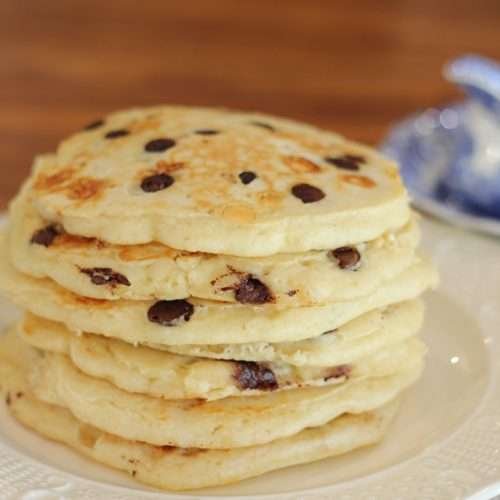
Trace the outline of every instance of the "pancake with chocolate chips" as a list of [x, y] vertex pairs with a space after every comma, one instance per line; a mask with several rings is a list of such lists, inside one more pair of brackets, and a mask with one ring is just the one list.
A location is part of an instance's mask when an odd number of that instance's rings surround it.
[[[25, 368], [28, 372], [29, 392], [42, 401], [67, 408], [79, 419], [101, 430], [128, 440], [135, 440], [157, 446], [175, 446], [185, 448], [228, 449], [259, 445], [296, 434], [306, 428], [324, 425], [344, 413], [361, 413], [371, 411], [394, 400], [402, 390], [415, 381], [422, 369], [422, 348], [409, 351], [408, 355], [392, 374], [379, 377], [352, 379], [342, 384], [322, 387], [311, 387], [287, 391], [271, 391], [263, 395], [251, 397], [232, 397], [211, 401], [197, 399], [171, 400], [127, 392], [106, 381], [89, 376], [77, 369], [66, 355], [47, 353]], [[13, 340], [8, 337], [0, 343], [0, 356]], [[33, 349], [24, 343], [24, 350], [29, 352], [21, 357], [27, 359]]]
[[357, 299], [324, 305], [295, 308], [282, 308], [271, 303], [255, 305], [217, 302], [192, 298], [187, 300], [161, 301], [98, 300], [85, 298], [67, 291], [50, 280], [31, 277], [18, 272], [10, 265], [6, 252], [5, 238], [0, 238], [0, 289], [9, 296], [12, 301], [36, 315], [64, 323], [69, 329], [78, 332], [85, 331], [121, 339], [131, 343], [148, 343], [174, 345], [197, 344], [240, 344], [254, 342], [284, 342], [316, 337], [327, 331], [334, 329], [371, 310], [398, 302], [415, 298], [437, 282], [437, 275], [428, 261], [417, 257], [409, 268], [367, 296]]
[[252, 257], [335, 248], [363, 243], [402, 227], [410, 217], [407, 196], [394, 164], [370, 148], [351, 142], [336, 134], [285, 119], [253, 113], [244, 113], [218, 109], [159, 106], [114, 113], [104, 118], [100, 126], [78, 132], [61, 143], [54, 155], [41, 157], [35, 164], [31, 193], [36, 210], [50, 222], [58, 223], [70, 234], [98, 239], [108, 243], [132, 245], [156, 242], [181, 250]]
[[256, 362], [210, 359], [177, 354], [144, 346], [134, 346], [121, 341], [91, 334], [76, 335], [60, 324], [28, 314], [18, 328], [18, 333], [24, 341], [40, 350], [62, 354], [68, 357], [75, 366], [87, 375], [105, 380], [126, 391], [169, 399], [196, 399], [213, 400], [231, 396], [257, 396], [268, 392], [295, 389], [300, 387], [319, 386], [342, 383], [349, 379], [376, 377], [392, 374], [408, 358], [409, 353], [420, 348], [418, 342], [405, 339], [391, 343], [366, 357], [350, 357], [349, 362], [329, 364], [322, 366], [297, 366], [282, 362]]
[[183, 489], [221, 485], [283, 467], [343, 453], [380, 440], [393, 416], [401, 394], [420, 377], [427, 348], [416, 335], [423, 321], [422, 293], [439, 282], [432, 264], [419, 253], [420, 232], [396, 165], [373, 150], [325, 130], [264, 114], [177, 106], [159, 106], [118, 112], [97, 119], [62, 142], [54, 153], [35, 157], [33, 171], [10, 206], [8, 226], [0, 232], [0, 291], [25, 310], [23, 318], [0, 342], [0, 388], [9, 411], [24, 425], [104, 464], [123, 470], [142, 482], [162, 488]]
[[164, 299], [183, 299], [191, 296], [218, 301], [251, 304], [272, 303], [289, 307], [321, 304], [351, 299], [369, 294], [385, 281], [394, 277], [410, 265], [420, 238], [416, 215], [398, 231], [383, 234], [374, 240], [346, 247], [256, 258], [240, 257], [179, 251], [158, 243], [128, 246], [108, 244], [96, 239], [73, 236], [49, 225], [37, 214], [24, 193], [11, 206], [12, 223], [9, 230], [9, 246], [13, 264], [20, 271], [35, 277], [48, 277], [77, 294], [98, 299], [116, 300], [121, 298], [133, 300]]
[[9, 409], [13, 416], [27, 427], [41, 435], [64, 444], [85, 456], [105, 465], [124, 471], [134, 478], [148, 485], [163, 489], [180, 490], [208, 487], [234, 482], [281, 468], [337, 455], [377, 442], [382, 438], [398, 407], [398, 401], [394, 400], [376, 410], [355, 414], [345, 414], [318, 427], [306, 429], [296, 434], [261, 445], [222, 450], [150, 445], [136, 440], [128, 440], [100, 429], [78, 418], [65, 407], [44, 402], [34, 395], [27, 377], [34, 360], [31, 356], [36, 353], [16, 340], [12, 333], [7, 341], [3, 338], [0, 344], [0, 385], [4, 398], [9, 400]]

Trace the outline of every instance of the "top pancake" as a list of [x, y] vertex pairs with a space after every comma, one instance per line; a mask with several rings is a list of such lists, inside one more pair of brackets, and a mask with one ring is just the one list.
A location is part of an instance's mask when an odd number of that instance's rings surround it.
[[407, 197], [395, 165], [372, 150], [331, 133], [291, 121], [259, 114], [237, 113], [224, 110], [163, 106], [115, 113], [60, 143], [56, 154], [39, 157], [35, 163], [32, 193], [35, 206], [44, 218], [61, 224], [71, 234], [98, 238], [109, 243], [129, 245], [157, 241], [177, 249], [243, 256], [257, 256], [331, 248], [372, 240], [386, 231], [400, 227], [410, 218]]

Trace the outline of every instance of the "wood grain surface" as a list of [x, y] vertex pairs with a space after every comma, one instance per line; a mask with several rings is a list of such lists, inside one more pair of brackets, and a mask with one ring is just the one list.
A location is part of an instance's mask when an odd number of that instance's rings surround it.
[[334, 129], [359, 140], [376, 145], [392, 122], [413, 111], [459, 98], [460, 94], [440, 77], [444, 61], [469, 51], [500, 59], [500, 0], [462, 0], [255, 0], [251, 1], [151, 0], [54, 0], [48, 1], [0, 0], [0, 209], [4, 207], [28, 172], [34, 154], [54, 150], [59, 139], [109, 111], [130, 106], [171, 102], [201, 105], [221, 105], [286, 115]]

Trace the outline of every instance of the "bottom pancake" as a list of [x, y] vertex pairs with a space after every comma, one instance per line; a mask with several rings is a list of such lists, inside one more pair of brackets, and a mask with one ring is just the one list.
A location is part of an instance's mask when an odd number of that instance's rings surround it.
[[293, 436], [281, 439], [264, 445], [226, 450], [208, 450], [153, 446], [135, 441], [130, 441], [99, 430], [78, 420], [65, 408], [41, 402], [30, 395], [18, 392], [8, 396], [11, 412], [20, 422], [44, 436], [67, 445], [84, 455], [109, 466], [129, 473], [136, 479], [148, 485], [163, 489], [182, 490], [218, 486], [257, 476], [273, 470], [314, 461], [346, 453], [355, 449], [376, 443], [381, 440], [397, 410], [397, 400], [379, 409], [357, 415], [345, 414], [320, 427], [306, 429]]

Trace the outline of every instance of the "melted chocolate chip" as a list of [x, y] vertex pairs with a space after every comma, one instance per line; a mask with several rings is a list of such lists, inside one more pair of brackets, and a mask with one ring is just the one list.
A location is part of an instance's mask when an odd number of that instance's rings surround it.
[[359, 262], [361, 257], [359, 252], [356, 248], [352, 247], [341, 247], [331, 251], [327, 254], [330, 258], [336, 261], [341, 269], [351, 269], [355, 267]]
[[175, 140], [168, 138], [160, 138], [149, 141], [144, 147], [146, 152], [163, 152], [171, 148], [176, 144]]
[[270, 131], [275, 131], [275, 128], [271, 125], [264, 122], [256, 121], [251, 121], [253, 122], [249, 122], [253, 125]]
[[246, 304], [262, 304], [272, 302], [274, 298], [269, 288], [259, 280], [247, 274], [235, 287], [235, 298], [239, 303]]
[[51, 246], [55, 239], [60, 233], [60, 232], [56, 224], [51, 224], [35, 232], [30, 240], [32, 244], [38, 244], [47, 247]]
[[360, 163], [364, 163], [365, 159], [361, 156], [348, 154], [338, 157], [325, 157], [324, 160], [328, 163], [340, 169], [352, 171], [356, 171], [360, 170]]
[[269, 368], [261, 364], [255, 362], [237, 361], [235, 366], [234, 377], [240, 389], [245, 390], [251, 389], [258, 390], [276, 390], [278, 387], [278, 383], [274, 372]]
[[294, 289], [293, 290], [289, 290], [287, 293], [288, 296], [292, 297], [296, 295], [298, 291], [299, 290]]
[[92, 283], [98, 286], [105, 285], [109, 285], [114, 288], [119, 285], [130, 286], [129, 280], [123, 275], [119, 273], [114, 271], [110, 268], [83, 268], [79, 270], [85, 274], [89, 276]]
[[292, 187], [291, 191], [294, 196], [299, 199], [304, 203], [310, 203], [319, 201], [325, 197], [325, 193], [320, 189], [314, 186], [305, 183], [303, 184], [298, 184]]
[[145, 192], [155, 192], [166, 189], [174, 183], [174, 178], [169, 175], [164, 173], [160, 173], [149, 176], [143, 179], [141, 183], [141, 189]]
[[346, 154], [345, 156], [344, 154], [344, 158], [352, 161], [356, 163], [365, 163], [365, 159], [363, 156], [359, 155]]
[[215, 135], [220, 133], [220, 131], [213, 129], [197, 129], [199, 130], [195, 130], [194, 133], [200, 135]]
[[239, 177], [242, 183], [246, 185], [252, 182], [257, 176], [254, 172], [250, 171], [244, 171], [239, 174]]
[[353, 368], [349, 365], [345, 364], [344, 365], [340, 365], [336, 366], [331, 369], [329, 374], [325, 377], [324, 376], [324, 381], [327, 381], [334, 378], [347, 377], [351, 374]]
[[84, 127], [84, 130], [88, 131], [93, 130], [100, 127], [104, 124], [104, 120], [100, 119], [90, 123]]
[[118, 129], [107, 132], [104, 137], [107, 139], [114, 139], [129, 135], [129, 131], [125, 129]]
[[194, 308], [192, 304], [185, 300], [162, 300], [155, 303], [148, 311], [148, 317], [149, 321], [165, 326], [174, 326], [183, 320], [188, 322], [194, 311]]

